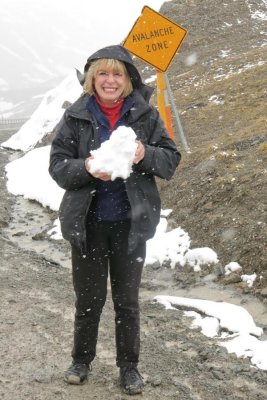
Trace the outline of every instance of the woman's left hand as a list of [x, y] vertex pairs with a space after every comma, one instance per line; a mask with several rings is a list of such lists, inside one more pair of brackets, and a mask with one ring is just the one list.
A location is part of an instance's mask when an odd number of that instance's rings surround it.
[[142, 159], [143, 160], [145, 153], [145, 148], [141, 141], [137, 140], [136, 139], [136, 143], [138, 144], [135, 154], [135, 156], [133, 162], [135, 164], [139, 163]]

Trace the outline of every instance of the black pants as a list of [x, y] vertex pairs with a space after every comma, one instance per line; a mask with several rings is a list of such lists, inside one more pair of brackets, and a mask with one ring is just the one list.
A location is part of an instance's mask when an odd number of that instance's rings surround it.
[[72, 354], [74, 362], [90, 363], [95, 358], [99, 323], [102, 310], [106, 300], [107, 290], [108, 269], [110, 273], [111, 290], [115, 313], [116, 346], [117, 352], [117, 366], [136, 365], [139, 359], [140, 337], [139, 306], [138, 296], [141, 277], [145, 256], [146, 246], [145, 242], [140, 244], [133, 253], [128, 254], [128, 238], [130, 226], [130, 220], [115, 222], [99, 222], [93, 221], [89, 222], [87, 230], [88, 238], [88, 250], [86, 254], [81, 254], [80, 250], [73, 246], [72, 252], [73, 283], [76, 296], [76, 309], [74, 327], [74, 344]]

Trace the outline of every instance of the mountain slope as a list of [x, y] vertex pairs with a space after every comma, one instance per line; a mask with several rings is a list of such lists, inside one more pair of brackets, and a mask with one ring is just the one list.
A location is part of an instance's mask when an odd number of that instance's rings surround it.
[[[182, 149], [177, 131], [177, 142], [183, 153], [182, 163], [171, 183], [161, 183], [163, 204], [173, 209], [174, 223], [183, 227], [193, 240], [194, 247], [206, 245], [212, 247], [217, 253], [223, 265], [236, 260], [243, 266], [242, 274], [251, 274], [256, 272], [258, 276], [256, 284], [251, 290], [267, 298], [266, 221], [266, 213], [267, 99], [267, 33], [266, 29], [267, 9], [267, 1], [207, 1], [187, 0], [182, 2], [174, 1], [163, 5], [161, 12], [168, 17], [189, 30], [187, 36], [167, 73], [170, 81], [187, 139], [191, 150], [190, 155]], [[193, 65], [188, 65], [191, 55], [198, 61]], [[243, 290], [247, 290], [240, 282], [237, 276], [237, 286]]]

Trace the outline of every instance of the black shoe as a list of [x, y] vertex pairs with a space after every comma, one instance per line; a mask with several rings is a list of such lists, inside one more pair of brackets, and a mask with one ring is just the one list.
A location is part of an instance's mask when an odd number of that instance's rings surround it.
[[123, 389], [125, 393], [132, 395], [142, 393], [142, 390], [144, 386], [144, 383], [142, 377], [139, 372], [138, 373], [137, 367], [133, 367], [129, 366], [130, 367], [121, 367], [120, 370], [120, 382]]
[[64, 381], [70, 384], [75, 384], [77, 385], [82, 384], [87, 380], [89, 371], [92, 368], [86, 364], [80, 363], [73, 363], [65, 372], [64, 377]]

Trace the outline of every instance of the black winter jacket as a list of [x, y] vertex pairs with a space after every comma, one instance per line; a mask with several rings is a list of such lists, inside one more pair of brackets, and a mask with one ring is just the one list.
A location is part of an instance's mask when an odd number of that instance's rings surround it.
[[[53, 179], [57, 182], [59, 186], [66, 190], [59, 211], [59, 216], [63, 237], [86, 252], [86, 218], [91, 202], [96, 183], [96, 179], [85, 170], [84, 161], [89, 155], [90, 151], [99, 148], [97, 123], [94, 116], [90, 114], [86, 108], [86, 103], [89, 95], [85, 94], [76, 101], [65, 113], [57, 128], [57, 133], [51, 147], [49, 171]], [[126, 116], [126, 125], [132, 128], [145, 147], [145, 158], [138, 164], [133, 166], [133, 172], [126, 180], [125, 185], [131, 208], [131, 228], [129, 238], [129, 251], [132, 251], [140, 240], [144, 241], [153, 237], [160, 215], [161, 203], [154, 176], [169, 180], [172, 176], [180, 160], [180, 155], [174, 143], [169, 137], [156, 109], [150, 106], [135, 89], [132, 94], [134, 102], [134, 106]]]
[[[113, 58], [124, 62], [132, 82], [134, 90], [130, 96], [132, 96], [134, 105], [125, 116], [125, 124], [134, 130], [137, 137], [145, 145], [145, 155], [143, 160], [132, 168], [133, 172], [125, 181], [126, 190], [131, 207], [131, 227], [129, 237], [129, 251], [133, 250], [140, 241], [148, 240], [153, 236], [160, 217], [161, 203], [155, 180], [156, 176], [165, 179], [170, 179], [179, 163], [181, 155], [176, 148], [175, 143], [170, 139], [157, 110], [148, 104], [148, 100], [151, 95], [152, 89], [143, 84], [139, 73], [133, 63], [129, 52], [121, 46], [114, 45], [101, 49], [88, 58], [83, 72], [86, 72], [94, 60], [102, 58]], [[85, 170], [84, 161], [90, 155], [90, 151], [99, 147], [97, 122], [93, 114], [86, 109], [89, 94], [84, 94], [71, 106], [65, 112], [57, 128], [57, 132], [51, 148], [49, 171], [53, 179], [57, 182], [59, 186], [66, 190], [59, 209], [59, 216], [63, 237], [72, 244], [78, 246], [82, 251], [86, 251], [86, 219], [91, 203], [97, 180]], [[80, 81], [83, 84], [83, 77], [81, 73]]]

